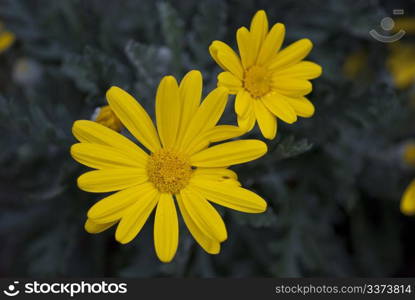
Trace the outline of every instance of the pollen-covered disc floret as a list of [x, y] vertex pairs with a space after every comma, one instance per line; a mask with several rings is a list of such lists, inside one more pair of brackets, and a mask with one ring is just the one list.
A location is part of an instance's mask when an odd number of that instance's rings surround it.
[[192, 168], [185, 156], [170, 150], [162, 149], [157, 152], [153, 153], [149, 158], [147, 166], [147, 170], [149, 181], [153, 183], [158, 190], [163, 193], [167, 193], [176, 194], [187, 185], [192, 174]]
[[250, 93], [253, 98], [259, 98], [264, 96], [271, 91], [271, 85], [272, 75], [266, 68], [259, 66], [255, 65], [245, 71], [244, 78], [244, 86], [246, 90]]

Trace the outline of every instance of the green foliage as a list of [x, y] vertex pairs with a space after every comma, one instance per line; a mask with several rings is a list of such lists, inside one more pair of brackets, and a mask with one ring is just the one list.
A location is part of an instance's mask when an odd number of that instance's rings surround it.
[[[139, 277], [166, 276], [234, 277], [253, 276], [375, 276], [414, 275], [414, 267], [408, 264], [415, 252], [411, 234], [415, 224], [413, 219], [403, 217], [399, 211], [399, 198], [415, 172], [402, 166], [400, 159], [401, 144], [413, 136], [413, 109], [409, 106], [411, 91], [396, 91], [385, 63], [388, 55], [387, 46], [369, 38], [368, 31], [378, 25], [381, 18], [400, 5], [406, 9], [404, 1], [395, 2], [392, 8], [375, 1], [319, 1], [294, 2], [290, 0], [268, 1], [225, 1], [215, 0], [193, 1], [113, 1], [103, 5], [102, 1], [0, 0], [0, 18], [17, 37], [15, 45], [0, 56], [0, 128], [2, 132], [0, 158], [0, 237], [4, 241], [0, 257], [2, 274], [9, 276], [116, 276]], [[152, 217], [137, 238], [126, 246], [115, 242], [113, 229], [98, 235], [89, 235], [82, 229], [88, 208], [101, 197], [80, 191], [75, 180], [85, 169], [70, 158], [69, 147], [75, 142], [70, 132], [73, 121], [90, 118], [95, 108], [105, 104], [105, 92], [113, 84], [129, 91], [153, 114], [155, 90], [162, 76], [170, 74], [180, 77], [193, 68], [201, 70], [204, 77], [204, 93], [215, 87], [218, 68], [209, 56], [208, 47], [213, 40], [221, 40], [236, 46], [235, 35], [237, 28], [249, 25], [249, 20], [258, 9], [266, 9], [271, 24], [281, 21], [287, 25], [287, 43], [306, 36], [314, 41], [314, 48], [309, 59], [323, 65], [324, 75], [313, 82], [314, 89], [310, 97], [316, 108], [315, 116], [290, 125], [279, 122], [277, 139], [268, 143], [269, 153], [261, 159], [235, 168], [243, 185], [263, 196], [269, 204], [268, 212], [258, 215], [249, 215], [221, 209], [230, 237], [224, 244], [220, 255], [210, 256], [199, 248], [181, 223], [179, 252], [172, 264], [164, 265], [156, 259], [153, 248]], [[368, 52], [368, 76], [360, 80], [348, 80], [341, 71], [347, 56], [360, 48]], [[16, 64], [27, 58], [31, 63], [25, 74], [17, 74]], [[232, 96], [223, 120], [227, 123], [234, 122]], [[263, 139], [256, 128], [248, 137]]]

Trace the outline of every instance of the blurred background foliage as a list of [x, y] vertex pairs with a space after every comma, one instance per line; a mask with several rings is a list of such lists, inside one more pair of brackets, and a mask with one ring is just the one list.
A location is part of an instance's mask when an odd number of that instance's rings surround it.
[[[368, 36], [369, 29], [379, 28], [380, 20], [397, 8], [405, 9], [405, 16], [415, 16], [415, 1], [348, 1], [234, 0], [172, 1], [126, 0], [104, 2], [97, 0], [0, 0], [0, 21], [17, 37], [12, 46], [0, 55], [0, 240], [0, 276], [117, 276], [140, 277], [166, 276], [221, 277], [268, 276], [415, 276], [415, 217], [403, 216], [399, 210], [400, 197], [415, 173], [415, 168], [401, 159], [405, 146], [415, 135], [415, 90], [411, 82], [404, 87], [397, 85], [388, 65], [392, 51], [390, 45], [379, 42]], [[309, 59], [323, 65], [324, 75], [314, 82], [314, 89], [310, 97], [316, 108], [315, 116], [288, 126], [280, 122], [277, 139], [268, 143], [271, 151], [262, 159], [236, 168], [243, 184], [263, 196], [270, 203], [267, 212], [260, 215], [248, 215], [228, 210], [222, 212], [230, 234], [219, 256], [208, 256], [192, 239], [182, 225], [178, 254], [171, 264], [162, 264], [156, 258], [153, 247], [152, 222], [148, 222], [138, 237], [128, 245], [120, 245], [114, 239], [114, 230], [98, 235], [87, 234], [83, 228], [87, 209], [103, 196], [81, 192], [76, 185], [76, 179], [85, 169], [71, 159], [68, 149], [74, 140], [71, 134], [72, 122], [78, 119], [89, 119], [96, 107], [105, 105], [105, 91], [114, 84], [129, 91], [153, 114], [155, 89], [162, 76], [169, 74], [181, 77], [190, 69], [200, 69], [204, 76], [205, 93], [214, 87], [219, 70], [208, 54], [208, 45], [217, 38], [235, 46], [235, 29], [247, 25], [257, 9], [265, 9], [271, 23], [284, 22], [287, 29], [286, 44], [306, 36], [315, 43]], [[224, 119], [228, 123], [234, 122], [232, 97]], [[407, 34], [401, 42], [414, 43], [415, 37]], [[415, 59], [399, 64], [404, 68], [415, 64]], [[261, 138], [257, 130], [247, 136]]]

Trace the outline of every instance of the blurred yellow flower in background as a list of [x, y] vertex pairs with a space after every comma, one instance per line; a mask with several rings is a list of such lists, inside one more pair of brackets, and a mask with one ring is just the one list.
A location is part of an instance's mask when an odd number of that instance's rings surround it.
[[360, 50], [353, 52], [347, 56], [344, 62], [343, 67], [343, 74], [349, 79], [356, 79], [362, 72], [364, 70], [367, 68], [368, 60], [368, 54], [364, 49], [360, 49]]
[[94, 112], [91, 118], [92, 120], [109, 128], [120, 133], [123, 128], [123, 126], [121, 122], [114, 112], [111, 109], [109, 105], [105, 105], [107, 106], [98, 107]]
[[[406, 189], [402, 195], [400, 208], [402, 213], [406, 215], [415, 215], [415, 180], [413, 180]], [[402, 158], [404, 165], [411, 168], [415, 168], [415, 141], [410, 141], [403, 145]]]
[[399, 89], [403, 89], [407, 88], [412, 85], [415, 81], [415, 44], [406, 43], [400, 42], [396, 42], [390, 45], [390, 54], [387, 60], [387, 66], [391, 73], [394, 81], [395, 86]]
[[179, 84], [173, 76], [166, 76], [161, 81], [156, 94], [156, 128], [145, 110], [130, 94], [117, 87], [110, 88], [107, 93], [107, 98], [110, 108], [134, 137], [147, 149], [149, 153], [122, 135], [98, 123], [86, 120], [76, 121], [73, 127], [73, 134], [81, 142], [71, 146], [71, 154], [75, 160], [96, 170], [85, 173], [78, 178], [78, 186], [85, 191], [97, 193], [116, 192], [98, 202], [90, 208], [85, 228], [89, 233], [99, 233], [118, 223], [115, 235], [116, 240], [124, 244], [134, 239], [145, 223], [151, 213], [155, 208], [154, 235], [154, 242], [156, 254], [162, 262], [170, 262], [175, 255], [178, 245], [179, 231], [176, 201], [186, 225], [193, 237], [206, 252], [216, 255], [220, 250], [220, 243], [227, 239], [227, 231], [222, 218], [210, 202], [236, 210], [249, 213], [259, 213], [265, 211], [267, 204], [260, 196], [240, 186], [236, 173], [228, 169], [229, 166], [250, 161], [262, 156], [267, 152], [266, 144], [258, 140], [241, 140], [226, 142], [209, 147], [210, 143], [222, 141], [239, 136], [244, 132], [236, 126], [226, 125], [216, 125], [223, 113], [228, 99], [227, 89], [219, 87], [212, 91], [201, 104], [202, 84], [202, 77], [199, 71], [190, 71]]
[[406, 215], [411, 216], [415, 215], [415, 180], [413, 180], [406, 189], [403, 194], [401, 201], [400, 209], [402, 213]]
[[[415, 43], [398, 41], [400, 42], [394, 42], [389, 45], [390, 52], [389, 56], [387, 60], [387, 66], [392, 75], [396, 88], [401, 89], [405, 89], [411, 86], [415, 81]], [[395, 20], [395, 24], [394, 31], [404, 30], [407, 35], [415, 35], [415, 17], [402, 17]]]
[[257, 121], [263, 136], [268, 139], [272, 139], [276, 136], [277, 128], [277, 118], [289, 123], [297, 122], [297, 116], [310, 117], [314, 114], [314, 105], [304, 96], [312, 92], [312, 85], [309, 80], [319, 77], [323, 69], [318, 65], [309, 61], [302, 61], [312, 49], [312, 42], [308, 39], [302, 39], [290, 45], [284, 49], [280, 51], [285, 35], [285, 28], [283, 24], [277, 23], [269, 29], [266, 13], [262, 9], [254, 15], [249, 31], [246, 27], [239, 28], [236, 35], [239, 52], [239, 56], [226, 44], [220, 41], [214, 41], [209, 48], [211, 56], [224, 71], [218, 75], [218, 86], [228, 87], [230, 94], [236, 94], [235, 111], [237, 115], [238, 125], [246, 131], [250, 131]]
[[402, 158], [403, 162], [406, 166], [413, 167], [415, 168], [415, 142], [413, 141], [409, 142], [407, 142], [403, 147], [403, 153]]
[[5, 29], [3, 24], [1, 22], [0, 24], [0, 53], [2, 53], [4, 52], [11, 47], [15, 40], [15, 36], [12, 32], [8, 31]]
[[415, 36], [415, 18], [413, 17], [399, 17], [394, 20], [395, 24], [394, 29], [396, 32], [400, 30], [404, 30], [407, 34], [414, 34]]

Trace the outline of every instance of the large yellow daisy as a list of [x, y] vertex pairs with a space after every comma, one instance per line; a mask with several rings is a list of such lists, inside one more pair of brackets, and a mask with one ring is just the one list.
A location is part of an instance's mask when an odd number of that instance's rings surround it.
[[400, 208], [402, 213], [409, 216], [414, 216], [415, 214], [415, 180], [413, 180], [406, 189], [403, 194], [401, 200]]
[[228, 169], [229, 166], [253, 160], [265, 154], [268, 147], [260, 140], [240, 140], [227, 142], [209, 147], [209, 143], [222, 141], [238, 136], [243, 133], [237, 126], [217, 125], [227, 103], [227, 89], [222, 87], [216, 88], [200, 103], [202, 88], [202, 77], [199, 71], [191, 71], [183, 79], [179, 86], [173, 76], [165, 76], [158, 87], [156, 98], [156, 109], [157, 129], [144, 109], [130, 94], [117, 87], [110, 87], [106, 96], [112, 110], [128, 130], [148, 151], [144, 150], [124, 136], [98, 123], [85, 120], [75, 121], [72, 134], [81, 142], [71, 146], [71, 153], [75, 160], [96, 170], [85, 173], [78, 178], [78, 186], [85, 191], [97, 193], [116, 192], [93, 205], [88, 212], [88, 219], [85, 225], [86, 230], [91, 233], [99, 233], [116, 224], [115, 239], [121, 243], [127, 243], [136, 237], [151, 213], [155, 208], [154, 233], [155, 252], [161, 261], [168, 262], [172, 260], [177, 250], [179, 234], [178, 219], [176, 208], [177, 203], [185, 224], [194, 238], [207, 253], [216, 254], [220, 252], [220, 243], [228, 238], [225, 225], [220, 215], [210, 203], [211, 202], [236, 210], [249, 213], [259, 213], [265, 211], [267, 205], [265, 201], [255, 193], [241, 187], [234, 172]]
[[322, 71], [321, 66], [309, 61], [302, 61], [312, 49], [312, 42], [308, 39], [301, 39], [280, 51], [285, 35], [285, 28], [283, 24], [277, 23], [269, 31], [267, 16], [263, 10], [257, 12], [253, 19], [249, 30], [245, 27], [239, 28], [236, 34], [240, 57], [227, 45], [220, 41], [214, 41], [209, 48], [212, 57], [224, 71], [218, 75], [218, 86], [223, 86], [229, 88], [229, 94], [236, 94], [235, 107], [239, 126], [247, 131], [251, 130], [257, 121], [264, 138], [273, 139], [277, 131], [276, 117], [288, 123], [296, 122], [297, 116], [308, 117], [314, 115], [314, 106], [305, 96], [312, 91], [312, 85], [309, 80], [320, 76]]

